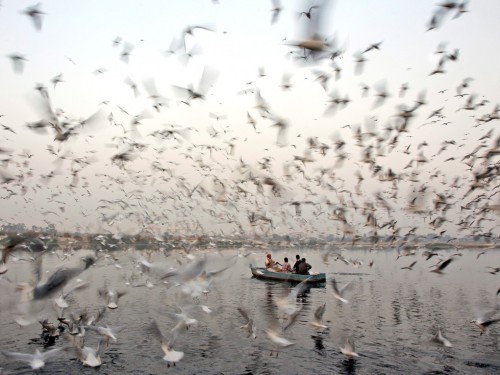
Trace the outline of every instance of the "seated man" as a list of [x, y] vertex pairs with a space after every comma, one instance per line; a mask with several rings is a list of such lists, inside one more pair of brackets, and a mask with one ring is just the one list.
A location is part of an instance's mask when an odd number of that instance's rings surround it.
[[278, 271], [281, 269], [277, 266], [279, 266], [279, 263], [273, 260], [271, 255], [269, 252], [266, 257], [265, 264], [265, 268], [271, 271]]
[[296, 273], [301, 274], [307, 275], [309, 274], [309, 270], [313, 267], [307, 263], [305, 258], [302, 258], [302, 259], [298, 266], [298, 272]]
[[288, 263], [288, 259], [286, 256], [284, 259], [284, 262], [281, 269], [281, 272], [292, 272], [292, 268], [290, 264]]
[[297, 253], [296, 257], [296, 261], [293, 267], [293, 273], [299, 273], [298, 271], [298, 267], [301, 262], [300, 254], [299, 256]]

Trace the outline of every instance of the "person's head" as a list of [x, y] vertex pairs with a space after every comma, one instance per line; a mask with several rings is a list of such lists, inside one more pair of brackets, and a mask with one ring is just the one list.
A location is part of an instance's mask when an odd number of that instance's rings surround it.
[[296, 256], [296, 260], [300, 260], [300, 255], [297, 254]]
[[271, 255], [269, 252], [267, 255], [267, 258], [271, 259]]
[[286, 256], [284, 259], [285, 262], [288, 262], [288, 258]]
[[302, 262], [306, 262], [306, 258], [302, 258], [301, 262], [302, 260]]

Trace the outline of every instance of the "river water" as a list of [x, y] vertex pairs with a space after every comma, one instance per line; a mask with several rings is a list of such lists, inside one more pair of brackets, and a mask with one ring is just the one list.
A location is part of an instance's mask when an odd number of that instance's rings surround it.
[[[251, 276], [249, 264], [264, 264], [265, 252], [259, 249], [194, 251], [188, 257], [176, 251], [152, 253], [149, 259], [157, 271], [142, 274], [136, 262], [142, 254], [133, 250], [116, 252], [109, 256], [102, 256], [96, 264], [78, 276], [88, 287], [74, 292], [66, 298], [70, 306], [62, 312], [49, 300], [37, 303], [35, 318], [57, 323], [57, 316], [79, 315], [85, 308], [91, 315], [107, 304], [96, 291], [106, 285], [125, 293], [118, 301], [118, 309], [108, 309], [96, 325], [114, 328], [117, 340], [101, 350], [102, 365], [96, 369], [82, 366], [64, 333], [51, 346], [45, 347], [39, 322], [20, 327], [14, 319], [20, 294], [15, 284], [32, 280], [32, 262], [13, 259], [8, 262], [9, 270], [1, 279], [0, 326], [0, 351], [32, 353], [62, 347], [67, 349], [48, 359], [41, 373], [62, 374], [100, 373], [107, 374], [419, 374], [500, 374], [500, 323], [492, 324], [484, 335], [471, 321], [487, 311], [496, 310], [500, 317], [499, 274], [491, 274], [491, 267], [500, 267], [500, 251], [492, 249], [478, 257], [479, 250], [439, 250], [439, 255], [427, 260], [418, 249], [415, 255], [397, 258], [396, 250], [376, 250], [345, 249], [340, 252], [345, 262], [332, 253], [325, 264], [323, 250], [301, 248], [300, 253], [313, 267], [312, 271], [324, 271], [328, 282], [308, 288], [291, 301], [300, 309], [296, 322], [281, 334], [294, 344], [277, 352], [265, 331], [284, 324], [275, 303], [291, 292], [294, 285], [256, 279]], [[175, 367], [165, 363], [158, 338], [151, 334], [151, 323], [155, 320], [165, 337], [172, 338], [180, 305], [197, 324], [179, 331], [172, 348], [185, 354]], [[225, 271], [215, 274], [211, 282], [198, 293], [185, 277], [173, 276], [162, 280], [158, 277], [174, 269], [183, 269], [204, 256], [207, 260], [204, 269], [208, 272], [228, 267]], [[77, 251], [67, 259], [60, 259], [61, 255], [46, 254], [41, 269], [45, 278], [63, 264], [74, 263], [82, 256], [93, 252]], [[33, 373], [29, 365], [0, 354], [0, 374]], [[245, 320], [237, 308], [245, 309], [255, 325], [257, 338], [249, 337], [243, 328]], [[310, 324], [316, 308], [326, 303], [322, 322], [328, 328], [316, 329]], [[349, 359], [340, 352], [348, 336], [360, 357]], [[454, 259], [441, 274], [430, 272], [438, 257]], [[344, 296], [348, 303], [335, 299], [331, 282], [334, 277], [340, 289], [348, 283]], [[85, 346], [95, 347], [101, 339], [96, 332], [86, 330]], [[281, 261], [285, 255], [294, 260], [297, 249], [273, 250], [273, 257]], [[448, 348], [433, 339], [438, 327], [453, 346]], [[412, 269], [400, 269], [416, 261]], [[200, 306], [209, 307], [210, 313], [205, 312]]]

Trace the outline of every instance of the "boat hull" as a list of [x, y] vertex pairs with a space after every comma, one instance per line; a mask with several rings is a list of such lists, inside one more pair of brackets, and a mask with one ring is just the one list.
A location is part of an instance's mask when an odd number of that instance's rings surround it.
[[305, 280], [312, 283], [321, 282], [326, 282], [326, 273], [315, 273], [308, 275], [297, 274], [293, 273], [279, 272], [273, 272], [261, 267], [253, 267], [252, 265], [250, 266], [252, 274], [255, 278], [271, 280], [293, 282], [301, 282]]

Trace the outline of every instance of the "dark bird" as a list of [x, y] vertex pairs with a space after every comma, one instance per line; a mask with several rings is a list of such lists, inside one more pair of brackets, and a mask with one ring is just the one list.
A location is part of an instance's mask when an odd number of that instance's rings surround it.
[[409, 266], [401, 267], [401, 269], [405, 269], [412, 270], [413, 266], [417, 263], [417, 261], [413, 261], [415, 262], [412, 262]]
[[319, 8], [319, 6], [312, 6], [310, 7], [309, 7], [308, 11], [303, 11], [299, 13], [299, 17], [303, 15], [304, 15], [309, 19], [311, 19], [312, 15], [312, 10], [315, 9]]
[[35, 28], [39, 31], [41, 30], [42, 26], [42, 16], [46, 13], [43, 13], [40, 9], [41, 3], [36, 3], [38, 4], [29, 7], [25, 9], [22, 13], [23, 13], [31, 18]]
[[22, 74], [24, 69], [24, 65], [27, 60], [23, 55], [16, 53], [14, 53], [6, 56], [11, 59], [13, 71], [18, 74]]
[[435, 268], [430, 271], [432, 272], [439, 273], [441, 274], [444, 269], [452, 262], [453, 258], [449, 257], [451, 258], [449, 258], [443, 262], [439, 263]]
[[361, 53], [363, 54], [372, 50], [380, 50], [380, 45], [382, 44], [382, 40], [381, 42], [371, 44], [368, 48], [367, 48]]
[[275, 24], [278, 20], [279, 16], [281, 13], [283, 9], [281, 5], [279, 0], [272, 0], [272, 6], [273, 4], [271, 11], [272, 13], [271, 24]]
[[33, 291], [33, 299], [43, 299], [49, 297], [53, 295], [60, 290], [66, 285], [68, 281], [75, 277], [95, 263], [95, 258], [88, 256], [81, 258], [84, 263], [84, 268], [60, 268], [54, 272], [44, 284], [36, 285]]

